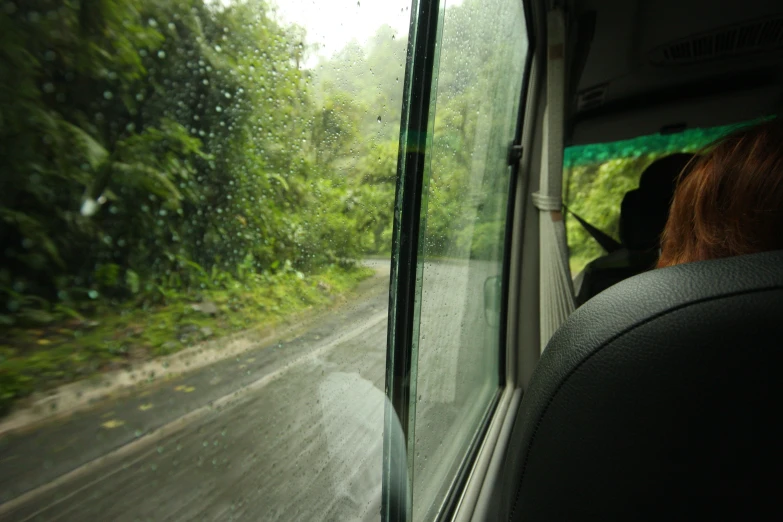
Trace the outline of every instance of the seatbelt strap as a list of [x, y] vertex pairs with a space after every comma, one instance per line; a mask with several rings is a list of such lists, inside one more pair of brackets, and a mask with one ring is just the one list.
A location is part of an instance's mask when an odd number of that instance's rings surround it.
[[610, 254], [622, 248], [622, 244], [607, 234], [591, 224], [563, 204], [563, 208], [575, 218], [588, 233], [606, 252]]

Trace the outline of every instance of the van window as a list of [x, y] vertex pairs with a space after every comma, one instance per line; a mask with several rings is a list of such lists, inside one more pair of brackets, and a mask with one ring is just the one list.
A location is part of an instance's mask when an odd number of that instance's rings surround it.
[[375, 520], [380, 518], [386, 334], [392, 219], [410, 0], [355, 1], [269, 0], [4, 0], [0, 2], [0, 430], [0, 517], [4, 520]]
[[[752, 124], [758, 120], [716, 127], [690, 129], [677, 134], [667, 135], [655, 134], [622, 141], [567, 147], [564, 152], [564, 200], [566, 207], [594, 226], [619, 241], [619, 223], [621, 202], [625, 193], [638, 187], [639, 179], [643, 171], [657, 159], [678, 152], [698, 153], [714, 141], [743, 126]], [[575, 218], [571, 213], [567, 212], [566, 224], [571, 274], [575, 279], [588, 263], [606, 253], [598, 243]]]
[[496, 313], [500, 306], [500, 279], [503, 269], [511, 168], [508, 162], [508, 151], [516, 133], [528, 46], [524, 5], [516, 0], [464, 0], [442, 10], [439, 61], [430, 101], [435, 113], [430, 122], [431, 143], [426, 158], [420, 232], [419, 285], [416, 294], [417, 315], [414, 319], [414, 369], [411, 373], [415, 421], [408, 438], [413, 493], [412, 506], [413, 521], [432, 520], [438, 515], [479, 431], [487, 419], [501, 383], [501, 360], [500, 331]]

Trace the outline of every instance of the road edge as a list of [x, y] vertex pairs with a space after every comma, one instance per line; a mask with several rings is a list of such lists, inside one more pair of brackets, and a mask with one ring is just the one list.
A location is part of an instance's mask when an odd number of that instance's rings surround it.
[[[315, 349], [301, 355], [269, 374], [265, 375], [257, 380], [193, 410], [106, 454], [83, 464], [47, 483], [41, 485], [0, 504], [0, 517], [4, 517], [15, 512], [27, 504], [34, 503], [42, 495], [58, 487], [86, 476], [94, 470], [115, 464], [135, 451], [141, 452], [128, 465], [135, 464], [156, 449], [150, 447], [164, 438], [177, 433], [196, 421], [203, 418], [210, 412], [223, 408], [241, 405], [251, 392], [262, 388], [277, 379], [291, 368], [326, 352], [343, 342], [352, 339], [386, 319], [386, 312], [381, 312], [368, 319], [366, 323], [340, 335]], [[36, 504], [34, 513], [24, 515], [23, 521], [29, 520], [75, 495], [99, 481], [125, 469], [125, 466], [118, 466], [99, 477], [78, 486], [49, 505], [42, 507]]]
[[226, 359], [236, 357], [249, 350], [268, 347], [285, 340], [297, 337], [328, 315], [341, 312], [348, 304], [350, 297], [359, 297], [372, 291], [383, 284], [388, 284], [389, 276], [384, 270], [374, 267], [375, 274], [361, 282], [352, 291], [336, 296], [336, 302], [324, 309], [314, 309], [301, 312], [287, 319], [284, 323], [263, 329], [252, 329], [236, 333], [220, 339], [206, 341], [173, 354], [137, 364], [129, 369], [117, 370], [57, 387], [33, 398], [32, 402], [19, 407], [0, 420], [0, 437], [10, 434], [33, 429], [46, 422], [67, 417], [73, 414], [99, 405], [105, 401], [125, 396], [142, 388], [181, 376]]

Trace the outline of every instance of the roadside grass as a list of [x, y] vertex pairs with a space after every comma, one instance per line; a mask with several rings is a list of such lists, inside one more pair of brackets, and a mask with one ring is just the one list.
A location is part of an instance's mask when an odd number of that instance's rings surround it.
[[94, 314], [80, 318], [66, 318], [38, 327], [7, 327], [0, 331], [0, 415], [5, 415], [15, 403], [37, 392], [45, 391], [60, 385], [86, 379], [103, 372], [128, 368], [135, 363], [174, 353], [209, 339], [217, 339], [236, 332], [274, 326], [305, 310], [327, 308], [337, 297], [354, 289], [360, 282], [374, 274], [372, 269], [360, 266], [345, 268], [334, 265], [310, 276], [295, 272], [286, 272], [251, 284], [229, 281], [219, 288], [183, 291], [166, 290], [163, 302], [152, 306], [131, 301], [123, 303], [104, 302]]

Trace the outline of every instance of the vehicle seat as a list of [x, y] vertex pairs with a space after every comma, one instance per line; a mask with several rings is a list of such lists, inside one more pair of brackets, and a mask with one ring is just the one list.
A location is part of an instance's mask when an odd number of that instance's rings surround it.
[[576, 298], [576, 304], [580, 305], [607, 288], [627, 278], [654, 268], [657, 261], [660, 245], [660, 237], [668, 218], [668, 213], [678, 177], [694, 156], [693, 154], [677, 153], [659, 159], [649, 165], [641, 175], [639, 187], [626, 193], [621, 205], [619, 234], [622, 248], [593, 261], [586, 266]]
[[551, 339], [540, 360], [519, 407], [504, 468], [504, 486], [498, 503], [504, 520], [544, 521], [561, 520], [767, 520], [780, 518], [779, 488], [782, 465], [783, 422], [779, 418], [783, 399], [783, 251], [672, 266], [644, 273], [615, 285], [574, 312]]

